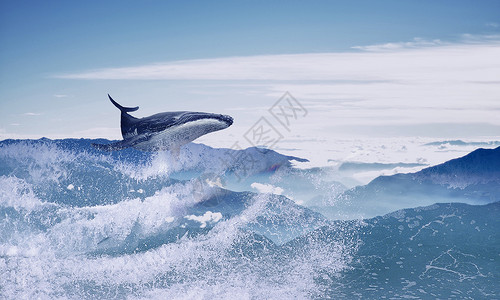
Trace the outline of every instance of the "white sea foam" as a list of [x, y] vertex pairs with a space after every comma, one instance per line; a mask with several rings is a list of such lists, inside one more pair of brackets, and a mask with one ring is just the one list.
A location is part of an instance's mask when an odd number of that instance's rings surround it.
[[[7, 217], [0, 220], [0, 273], [1, 297], [6, 298], [156, 298], [160, 297], [175, 298], [181, 294], [194, 297], [306, 297], [313, 293], [317, 284], [314, 280], [320, 270], [337, 273], [345, 267], [351, 256], [349, 243], [319, 244], [301, 252], [299, 260], [292, 254], [281, 256], [274, 249], [278, 246], [266, 237], [278, 235], [282, 227], [296, 235], [295, 228], [307, 228], [309, 219], [303, 219], [304, 212], [291, 202], [276, 201], [276, 195], [229, 194], [220, 188], [224, 183], [224, 172], [232, 165], [220, 165], [220, 161], [226, 154], [215, 150], [207, 154], [202, 146], [193, 146], [176, 160], [167, 152], [154, 154], [140, 162], [107, 154], [98, 154], [77, 149], [65, 150], [50, 143], [35, 143], [24, 142], [0, 147], [3, 175], [0, 175], [0, 209]], [[185, 181], [170, 181], [172, 173], [194, 169], [203, 173]], [[327, 247], [329, 259], [325, 259], [326, 252], [318, 252], [314, 247]], [[261, 162], [254, 170], [265, 169], [268, 162]], [[253, 228], [261, 234], [252, 234]]]

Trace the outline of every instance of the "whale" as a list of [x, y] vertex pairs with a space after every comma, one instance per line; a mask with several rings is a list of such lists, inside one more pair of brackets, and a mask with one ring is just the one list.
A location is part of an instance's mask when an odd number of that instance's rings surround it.
[[112, 104], [120, 110], [121, 114], [121, 131], [123, 140], [107, 144], [92, 144], [95, 148], [105, 151], [115, 151], [129, 148], [133, 148], [144, 151], [163, 151], [168, 150], [174, 153], [179, 153], [180, 147], [206, 134], [225, 129], [233, 124], [233, 118], [227, 115], [211, 113], [184, 111], [164, 112], [141, 118], [136, 118], [128, 113], [137, 111], [140, 107], [125, 107], [117, 103], [108, 93], [108, 97]]

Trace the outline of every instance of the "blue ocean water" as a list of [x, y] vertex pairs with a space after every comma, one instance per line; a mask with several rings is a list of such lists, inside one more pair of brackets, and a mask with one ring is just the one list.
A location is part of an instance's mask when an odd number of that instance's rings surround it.
[[[397, 177], [376, 180], [365, 187], [344, 191], [341, 184], [328, 179], [328, 171], [319, 169], [296, 170], [291, 162], [303, 159], [283, 155], [271, 150], [252, 148], [243, 150], [215, 149], [199, 144], [187, 144], [177, 158], [167, 152], [149, 153], [129, 149], [118, 152], [100, 152], [91, 147], [92, 140], [4, 140], [0, 145], [0, 299], [256, 299], [425, 298], [494, 299], [500, 297], [500, 208], [496, 164], [500, 159], [498, 152], [487, 152], [469, 157], [470, 164], [489, 164], [464, 173], [455, 167], [464, 161], [403, 178]], [[404, 194], [403, 186], [419, 193], [403, 195], [405, 208], [390, 212], [392, 207], [384, 204], [369, 219], [338, 218], [332, 211], [352, 210], [355, 206], [367, 216], [373, 211], [374, 203], [367, 201], [367, 193], [378, 199], [399, 200], [386, 190]], [[279, 186], [292, 191], [295, 198], [310, 197], [303, 203], [282, 195], [255, 192], [251, 187], [255, 183], [265, 186]], [[437, 190], [436, 202], [429, 200]], [[453, 174], [463, 176], [452, 182]], [[417, 195], [409, 205], [408, 198]], [[329, 197], [335, 201], [322, 201]], [[461, 203], [435, 203], [444, 201]]]

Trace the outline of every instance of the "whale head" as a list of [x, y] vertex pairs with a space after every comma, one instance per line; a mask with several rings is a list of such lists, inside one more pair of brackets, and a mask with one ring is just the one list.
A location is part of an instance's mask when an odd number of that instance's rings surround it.
[[[141, 119], [142, 126], [138, 126], [139, 130], [137, 130], [138, 134], [142, 134], [151, 135], [151, 138], [145, 141], [132, 147], [143, 150], [166, 150], [177, 149], [181, 146], [190, 142], [206, 134], [225, 129], [233, 124], [233, 118], [227, 115], [201, 112], [173, 112], [171, 113], [164, 113]], [[157, 124], [156, 128], [148, 127], [147, 124]], [[175, 117], [171, 116], [175, 113]]]
[[[198, 112], [180, 112], [173, 124], [179, 126], [185, 124], [192, 123], [196, 123], [202, 126], [207, 126], [206, 130], [212, 130], [209, 132], [225, 129], [233, 124], [233, 118], [228, 115], [210, 113]], [[169, 122], [168, 117], [166, 122]]]

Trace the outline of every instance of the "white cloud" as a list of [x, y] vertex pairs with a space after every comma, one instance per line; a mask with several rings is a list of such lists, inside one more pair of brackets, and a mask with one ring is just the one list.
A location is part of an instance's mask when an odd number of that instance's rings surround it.
[[192, 215], [185, 216], [184, 218], [188, 220], [196, 221], [200, 223], [200, 228], [205, 228], [208, 222], [212, 222], [216, 223], [222, 219], [222, 215], [220, 212], [216, 212], [206, 211], [204, 215], [200, 216]]
[[462, 43], [469, 44], [479, 44], [498, 43], [500, 40], [500, 34], [480, 35], [466, 34], [462, 34], [461, 37]]
[[251, 184], [251, 187], [255, 189], [260, 193], [268, 193], [280, 195], [282, 194], [284, 190], [282, 188], [273, 186], [274, 185], [267, 184], [263, 184], [255, 182]]
[[[196, 91], [201, 96], [189, 94], [198, 103], [207, 98], [215, 99], [211, 102], [211, 109], [230, 113], [238, 122], [222, 133], [204, 136], [200, 141], [210, 143], [227, 137], [226, 147], [230, 147], [239, 138], [244, 148], [248, 146], [241, 137], [261, 116], [269, 117], [267, 109], [288, 90], [309, 112], [307, 117], [292, 124], [289, 138], [293, 138], [295, 143], [288, 145], [284, 139], [278, 146], [292, 148], [297, 146], [296, 140], [330, 141], [343, 136], [410, 136], [471, 137], [477, 134], [488, 136], [500, 125], [499, 111], [500, 79], [500, 36], [484, 36], [462, 35], [459, 44], [437, 40], [428, 41], [417, 39], [404, 43], [364, 46], [364, 51], [357, 51], [337, 53], [315, 53], [288, 55], [270, 55], [177, 61], [132, 67], [104, 69], [57, 76], [61, 78], [85, 79], [166, 80], [191, 80], [188, 87], [178, 86], [179, 95]], [[119, 138], [119, 128], [111, 129], [115, 123], [106, 124], [110, 129], [97, 129], [86, 132], [84, 136], [102, 136], [113, 135]], [[326, 142], [307, 142], [302, 145], [316, 151], [316, 146], [335, 147]], [[278, 124], [273, 124], [280, 130], [285, 130]], [[393, 50], [374, 51], [384, 48]]]
[[484, 43], [473, 42], [458, 44], [443, 43], [438, 40], [428, 42], [418, 39], [404, 44], [392, 44], [364, 46], [363, 49], [390, 49], [394, 51], [376, 51], [282, 55], [271, 55], [178, 61], [131, 67], [101, 69], [92, 71], [57, 76], [58, 78], [77, 79], [181, 80], [264, 80], [268, 81], [287, 80], [309, 80], [338, 81], [370, 84], [372, 82], [390, 81], [402, 84], [423, 82], [450, 81], [498, 81], [498, 74], [500, 51], [500, 40], [487, 39]]
[[42, 114], [40, 113], [27, 112], [22, 115], [29, 116], [38, 116]]
[[69, 96], [65, 94], [64, 94], [54, 94], [53, 96], [57, 98], [65, 98]]
[[450, 43], [446, 43], [438, 39], [431, 40], [427, 40], [420, 38], [414, 38], [413, 41], [407, 42], [396, 42], [380, 44], [363, 46], [355, 46], [351, 48], [366, 51], [392, 51], [404, 49], [414, 48], [431, 47], [448, 45]]

